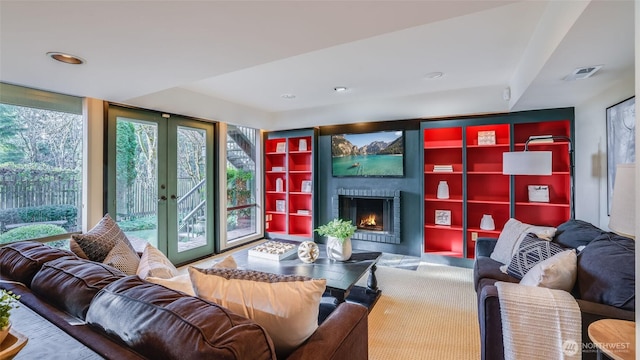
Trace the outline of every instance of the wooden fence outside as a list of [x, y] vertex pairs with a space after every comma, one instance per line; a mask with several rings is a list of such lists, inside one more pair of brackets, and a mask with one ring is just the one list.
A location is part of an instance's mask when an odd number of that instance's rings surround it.
[[7, 209], [29, 207], [45, 205], [61, 205], [66, 204], [81, 207], [81, 191], [78, 180], [68, 180], [52, 179], [48, 176], [44, 176], [40, 178], [23, 179], [11, 174], [0, 175], [0, 209]]
[[[82, 209], [82, 192], [80, 180], [66, 180], [54, 179], [46, 175], [40, 178], [31, 178], [27, 179], [10, 174], [1, 174], [0, 179], [0, 209], [11, 209], [47, 205], [72, 205]], [[158, 202], [157, 189], [155, 185], [147, 186], [141, 181], [136, 181], [127, 191], [118, 191], [117, 200], [118, 207], [117, 212], [121, 216], [137, 218], [156, 214]], [[178, 196], [188, 193], [197, 183], [190, 179], [178, 179]], [[197, 203], [182, 205], [193, 209]]]

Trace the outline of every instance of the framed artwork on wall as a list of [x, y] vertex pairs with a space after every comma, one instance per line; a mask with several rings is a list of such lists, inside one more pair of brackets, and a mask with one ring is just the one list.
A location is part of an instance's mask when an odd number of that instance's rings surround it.
[[635, 163], [635, 127], [636, 123], [635, 110], [635, 97], [631, 97], [607, 108], [606, 113], [607, 143], [607, 213], [610, 214], [613, 185], [615, 181], [616, 167], [618, 164], [631, 163]]

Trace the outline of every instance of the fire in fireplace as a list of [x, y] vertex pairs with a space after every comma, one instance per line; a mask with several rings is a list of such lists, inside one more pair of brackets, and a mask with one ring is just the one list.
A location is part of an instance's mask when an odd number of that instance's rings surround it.
[[401, 193], [399, 190], [379, 189], [349, 189], [339, 188], [336, 192], [336, 198], [332, 202], [332, 216], [350, 220], [358, 228], [351, 239], [392, 244], [400, 244], [401, 239], [400, 228], [400, 197]]
[[354, 197], [341, 197], [341, 216], [351, 220], [356, 226], [358, 230], [365, 231], [371, 231], [389, 233], [393, 232], [393, 222], [391, 221], [393, 214], [393, 198], [376, 198]]

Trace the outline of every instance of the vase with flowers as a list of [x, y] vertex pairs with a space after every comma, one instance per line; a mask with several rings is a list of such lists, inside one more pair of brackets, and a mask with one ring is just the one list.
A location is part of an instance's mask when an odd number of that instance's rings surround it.
[[336, 218], [326, 224], [319, 226], [315, 231], [322, 236], [327, 236], [327, 256], [331, 259], [341, 261], [347, 261], [352, 255], [351, 237], [355, 232], [357, 228], [350, 220], [345, 220]]
[[4, 290], [0, 290], [0, 344], [4, 341], [10, 330], [11, 326], [10, 317], [11, 311], [18, 306], [18, 301], [21, 296], [13, 294], [11, 291]]

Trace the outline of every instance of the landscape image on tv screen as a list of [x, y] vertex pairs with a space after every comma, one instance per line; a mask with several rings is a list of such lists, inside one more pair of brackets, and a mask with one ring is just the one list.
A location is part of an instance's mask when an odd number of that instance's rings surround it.
[[331, 140], [332, 162], [332, 175], [338, 177], [357, 176], [368, 177], [404, 177], [404, 131], [382, 131], [369, 133], [332, 135]]

